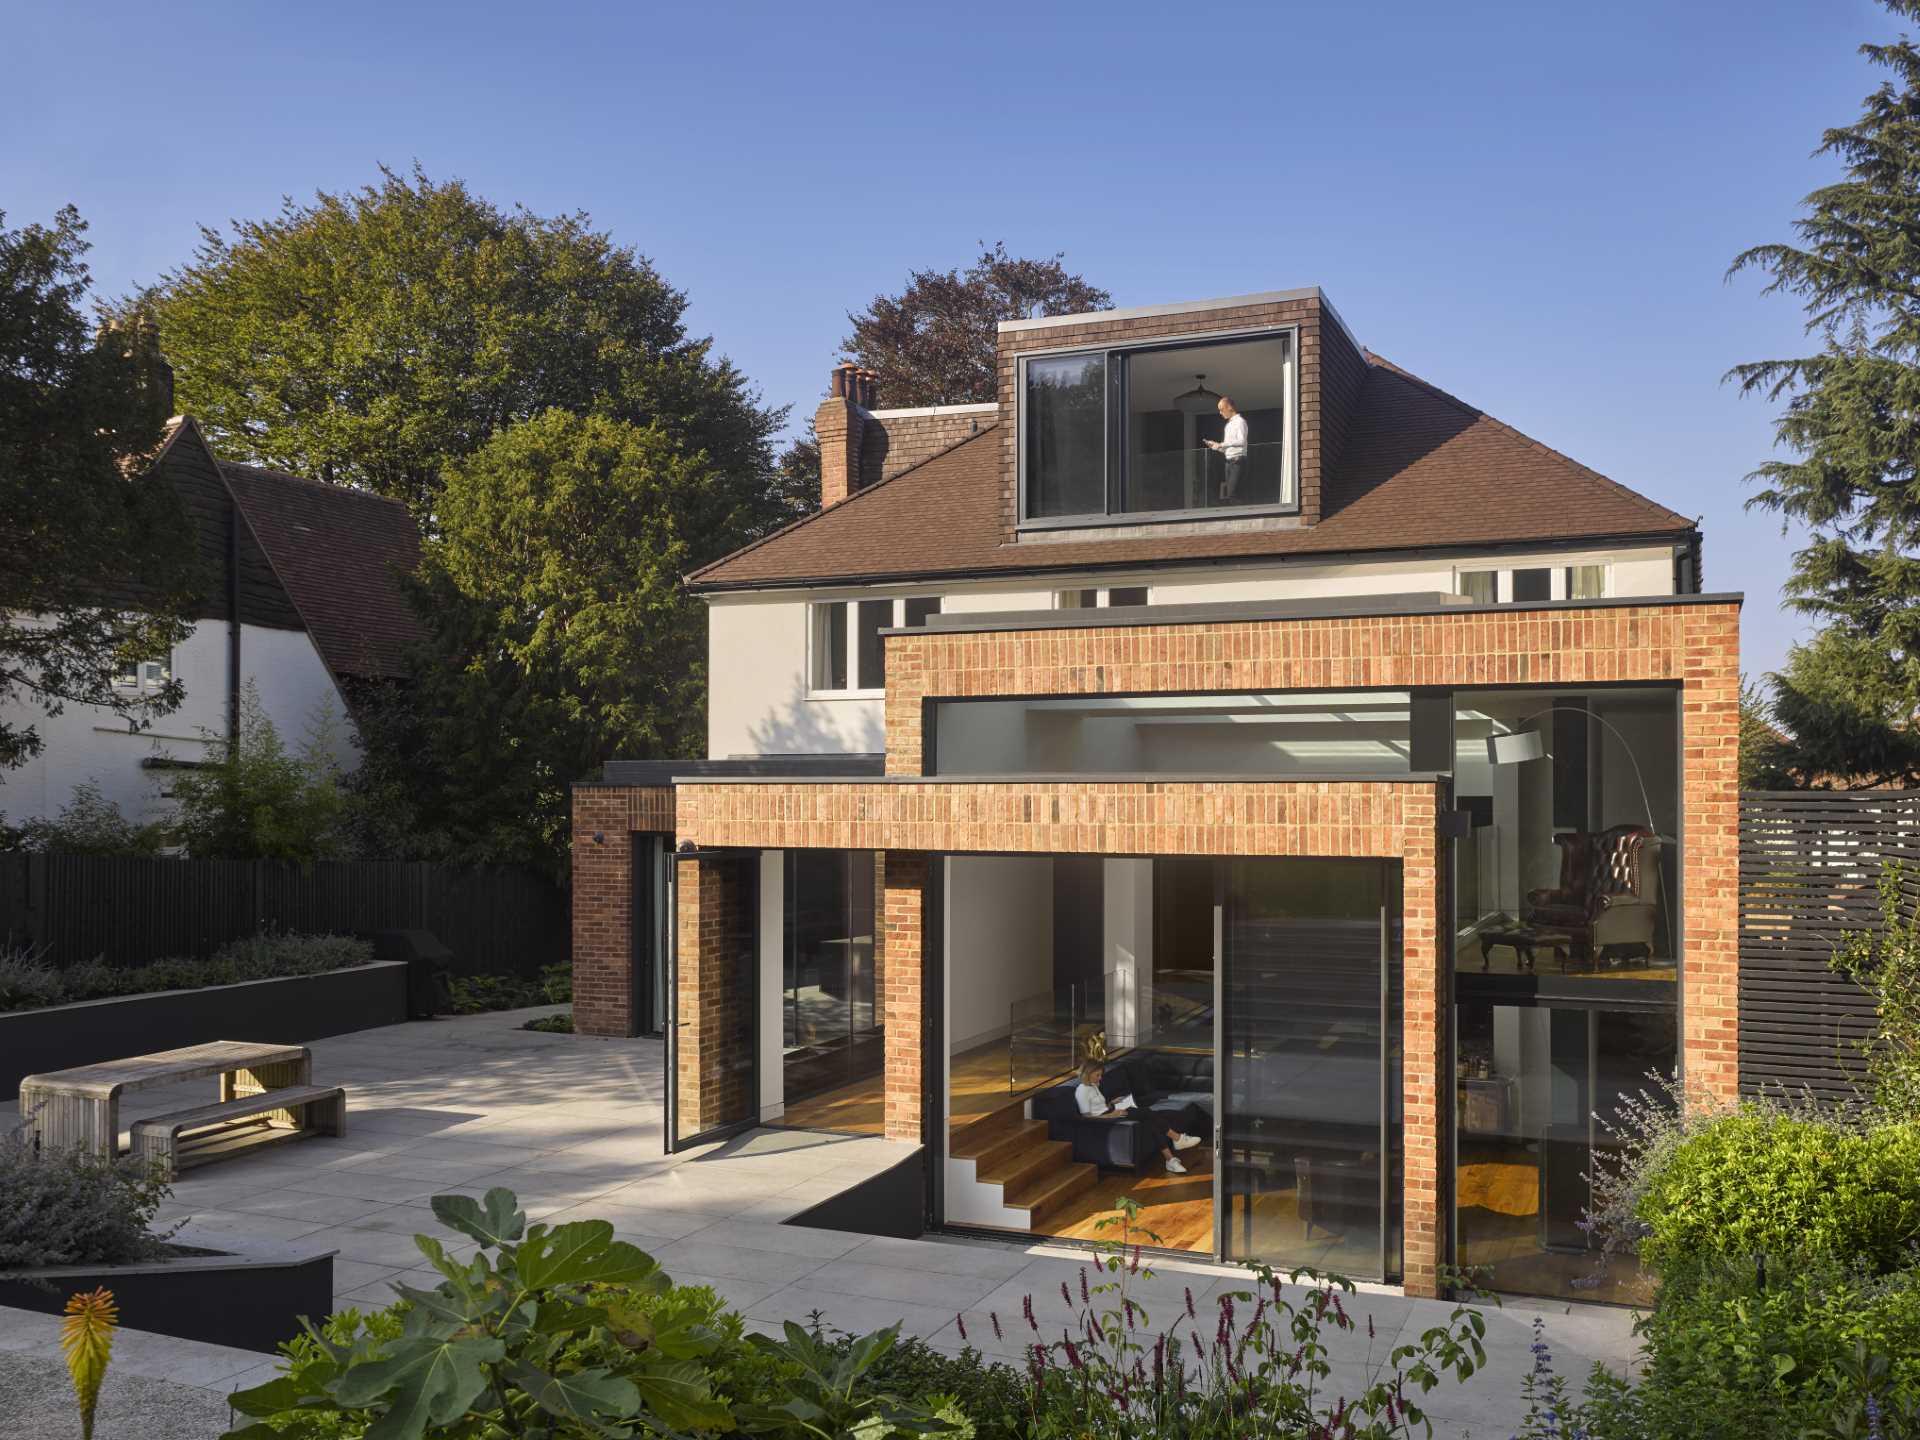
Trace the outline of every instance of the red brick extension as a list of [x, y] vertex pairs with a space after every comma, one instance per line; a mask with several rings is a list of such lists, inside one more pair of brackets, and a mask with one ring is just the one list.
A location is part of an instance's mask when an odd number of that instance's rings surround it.
[[[1649, 604], [1203, 625], [967, 633], [928, 631], [888, 638], [888, 784], [694, 783], [669, 793], [583, 787], [575, 791], [576, 1023], [591, 1033], [626, 1033], [629, 830], [670, 829], [705, 846], [873, 848], [885, 852], [887, 1133], [921, 1140], [920, 951], [928, 855], [950, 850], [1055, 853], [1377, 855], [1402, 860], [1405, 898], [1405, 1285], [1410, 1294], [1435, 1294], [1443, 1239], [1444, 1068], [1447, 989], [1437, 876], [1436, 787], [1408, 782], [1331, 785], [1317, 782], [986, 784], [920, 780], [922, 701], [942, 697], [1677, 681], [1682, 685], [1684, 874], [1683, 1062], [1691, 1082], [1724, 1097], [1737, 1091], [1737, 771], [1738, 607], [1732, 603]], [[738, 1071], [721, 1061], [730, 1008], [700, 1014], [699, 984], [719, 981], [695, 955], [728, 930], [727, 907], [700, 861], [682, 867], [681, 1126], [738, 1110]]]

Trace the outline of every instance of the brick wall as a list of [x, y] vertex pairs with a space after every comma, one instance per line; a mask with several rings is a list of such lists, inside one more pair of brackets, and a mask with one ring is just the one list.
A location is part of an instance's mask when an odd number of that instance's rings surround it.
[[674, 796], [670, 787], [576, 786], [572, 793], [571, 880], [575, 1027], [582, 1033], [605, 1036], [631, 1036], [634, 1032], [631, 980], [632, 835], [636, 832], [672, 833], [674, 826]]
[[889, 960], [888, 979], [883, 993], [885, 1098], [884, 1125], [887, 1139], [924, 1144], [923, 1121], [926, 1078], [923, 1073], [924, 956], [925, 908], [931, 860], [924, 854], [891, 850], [882, 857], [884, 883], [882, 932]]
[[847, 498], [859, 484], [859, 461], [865, 412], [842, 396], [833, 395], [823, 401], [815, 413], [815, 431], [820, 451], [822, 483], [822, 507], [834, 505]]
[[[1000, 332], [997, 361], [1002, 447], [1002, 511], [1004, 532], [1009, 544], [1014, 540], [1018, 521], [1017, 357], [1027, 352], [1113, 344], [1132, 344], [1214, 331], [1298, 325], [1299, 481], [1302, 520], [1316, 524], [1320, 514], [1323, 463], [1322, 368], [1322, 332], [1339, 328], [1325, 317], [1321, 300], [1311, 296], [1287, 301], [1127, 319], [1102, 319], [1095, 313], [1079, 323]], [[1358, 356], [1344, 336], [1338, 337], [1341, 361], [1332, 403], [1338, 432], [1343, 437], [1356, 387], [1352, 384], [1350, 360]]]
[[862, 427], [859, 460], [859, 484], [863, 488], [889, 478], [996, 423], [997, 407], [943, 406], [908, 412], [869, 412]]
[[571, 843], [574, 1017], [577, 1031], [600, 1036], [625, 1036], [633, 1034], [631, 979], [631, 882], [632, 844], [628, 801], [623, 791], [612, 789], [576, 789], [573, 794]]
[[757, 958], [753, 873], [756, 856], [708, 856], [679, 863], [676, 1064], [677, 1123], [682, 1138], [749, 1117], [755, 1103], [747, 1088], [755, 1058], [752, 977]]

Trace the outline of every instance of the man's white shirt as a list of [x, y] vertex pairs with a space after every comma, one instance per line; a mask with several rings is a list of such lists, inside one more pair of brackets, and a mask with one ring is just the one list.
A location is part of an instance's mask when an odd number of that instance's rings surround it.
[[1248, 446], [1248, 425], [1244, 414], [1235, 413], [1226, 423], [1221, 450], [1226, 459], [1235, 460], [1245, 458]]

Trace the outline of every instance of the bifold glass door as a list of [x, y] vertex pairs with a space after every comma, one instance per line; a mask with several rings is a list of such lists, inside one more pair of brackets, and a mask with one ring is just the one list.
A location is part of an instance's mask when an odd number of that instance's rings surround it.
[[1401, 1168], [1400, 870], [1397, 862], [1287, 858], [1231, 861], [1224, 865], [1220, 988], [1221, 1128], [1217, 1215], [1219, 1251], [1230, 1258], [1262, 1260], [1280, 1267], [1307, 1265], [1356, 1278], [1385, 1278], [1399, 1273]]
[[876, 851], [792, 850], [786, 853], [782, 1018], [783, 1099], [787, 1106], [879, 1074], [884, 1062], [882, 1020], [879, 996], [881, 958], [876, 933]]

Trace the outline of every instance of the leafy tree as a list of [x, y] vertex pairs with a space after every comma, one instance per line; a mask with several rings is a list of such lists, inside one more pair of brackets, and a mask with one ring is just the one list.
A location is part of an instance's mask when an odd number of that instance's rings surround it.
[[75, 786], [72, 796], [54, 820], [32, 819], [10, 835], [7, 848], [74, 855], [111, 856], [156, 854], [167, 843], [163, 825], [133, 821], [114, 803], [103, 796], [97, 783], [90, 779]]
[[[84, 221], [68, 206], [47, 226], [7, 229], [0, 212], [0, 556], [0, 707], [27, 706], [55, 716], [69, 703], [97, 706], [141, 729], [179, 705], [183, 692], [177, 679], [145, 691], [113, 684], [123, 664], [165, 653], [188, 635], [198, 572], [188, 523], [176, 496], [166, 486], [144, 483], [145, 462], [158, 448], [170, 404], [152, 328], [131, 317], [123, 327], [97, 329], [82, 312], [90, 284]], [[0, 718], [0, 771], [20, 766], [44, 746], [35, 724]]]
[[333, 757], [334, 716], [323, 706], [299, 750], [289, 751], [262, 705], [257, 687], [250, 679], [240, 693], [238, 743], [218, 736], [216, 760], [204, 766], [167, 770], [166, 788], [178, 805], [172, 828], [173, 837], [194, 858], [265, 859], [304, 863], [345, 855], [344, 814], [346, 803]]
[[513, 428], [449, 471], [441, 501], [440, 530], [427, 547], [415, 596], [434, 634], [409, 693], [390, 695], [372, 724], [389, 728], [388, 754], [406, 756], [405, 765], [378, 764], [355, 784], [394, 837], [413, 831], [450, 858], [564, 862], [570, 784], [611, 758], [694, 754], [704, 740], [704, 613], [679, 582], [683, 572], [713, 555], [716, 490], [710, 465], [680, 453], [661, 429], [555, 410]]
[[763, 408], [741, 374], [685, 329], [686, 295], [667, 284], [647, 261], [593, 228], [586, 214], [541, 218], [524, 209], [504, 211], [455, 182], [382, 170], [381, 183], [300, 206], [289, 199], [274, 219], [233, 222], [230, 237], [207, 228], [191, 262], [168, 274], [150, 297], [185, 408], [200, 420], [220, 454], [362, 487], [402, 500], [430, 519], [445, 467], [484, 448], [498, 433], [555, 407], [663, 428], [684, 452], [706, 454], [722, 535], [736, 544], [778, 518], [768, 496], [772, 441], [785, 412]]
[[912, 270], [902, 293], [878, 295], [864, 311], [848, 314], [852, 329], [841, 346], [856, 363], [876, 372], [882, 402], [893, 407], [986, 402], [996, 398], [997, 322], [1111, 308], [1112, 295], [1064, 268], [1062, 252], [1045, 259], [1014, 258], [996, 241], [965, 271]]
[[1876, 1101], [1893, 1114], [1920, 1121], [1920, 912], [1909, 895], [1915, 875], [1903, 862], [1886, 864], [1877, 887], [1882, 919], [1879, 928], [1847, 933], [1831, 962], [1833, 969], [1854, 979], [1875, 1000], [1876, 1033], [1860, 1045]]
[[1743, 676], [1739, 696], [1739, 780], [1742, 789], [1795, 788], [1797, 783], [1785, 770], [1786, 739], [1774, 722], [1771, 702], [1759, 686]]
[[[1743, 391], [1787, 400], [1774, 429], [1787, 458], [1767, 461], [1751, 475], [1762, 487], [1749, 502], [1809, 527], [1811, 543], [1797, 553], [1785, 591], [1789, 605], [1827, 627], [1811, 645], [1798, 647], [1772, 684], [1778, 720], [1789, 733], [1793, 773], [1841, 784], [1920, 783], [1920, 739], [1914, 728], [1920, 701], [1920, 428], [1920, 132], [1920, 50], [1905, 35], [1897, 43], [1862, 45], [1860, 53], [1892, 74], [1867, 98], [1856, 123], [1826, 131], [1818, 152], [1844, 162], [1844, 178], [1813, 192], [1795, 228], [1798, 242], [1760, 245], [1736, 257], [1730, 274], [1754, 268], [1770, 277], [1765, 292], [1794, 294], [1803, 301], [1815, 353], [1740, 365], [1730, 372]], [[1920, 0], [1882, 0], [1897, 17], [1920, 17]]]
[[775, 466], [774, 492], [785, 513], [784, 524], [803, 518], [819, 509], [821, 502], [821, 455], [813, 419], [809, 416], [803, 434], [790, 442], [780, 453]]

